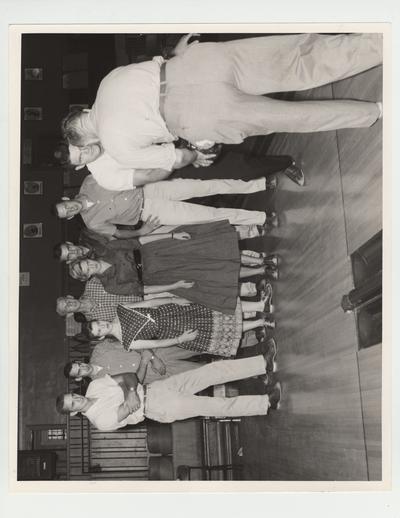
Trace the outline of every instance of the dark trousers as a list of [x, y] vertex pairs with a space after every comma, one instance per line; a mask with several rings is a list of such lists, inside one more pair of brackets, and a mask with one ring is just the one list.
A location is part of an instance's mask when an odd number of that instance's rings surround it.
[[285, 155], [279, 156], [254, 156], [241, 153], [240, 151], [223, 151], [220, 157], [210, 167], [196, 168], [191, 165], [175, 171], [170, 178], [200, 178], [205, 180], [216, 179], [239, 179], [248, 180], [275, 174], [283, 171], [292, 164], [293, 158]]
[[[218, 179], [236, 179], [249, 180], [259, 178], [263, 176], [268, 177], [283, 171], [292, 164], [293, 158], [287, 155], [277, 156], [255, 156], [243, 153], [238, 150], [234, 151], [230, 150], [224, 150], [213, 165], [207, 167], [196, 168], [191, 165], [177, 170], [172, 174], [170, 178], [189, 178], [196, 179], [200, 178], [205, 180]], [[258, 193], [249, 196], [237, 195], [218, 195], [200, 198], [191, 198], [190, 202], [209, 206], [220, 207], [245, 208], [260, 209], [266, 207], [266, 202], [264, 193]], [[247, 198], [249, 205], [245, 206]]]

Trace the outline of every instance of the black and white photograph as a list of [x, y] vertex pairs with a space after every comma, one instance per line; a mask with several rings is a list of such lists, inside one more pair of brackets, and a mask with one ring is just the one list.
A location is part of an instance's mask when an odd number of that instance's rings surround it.
[[[281, 25], [278, 32], [214, 31], [212, 26], [202, 32], [81, 32], [21, 31], [20, 165], [18, 339], [17, 482], [46, 481], [48, 490], [58, 482], [172, 482], [175, 492], [207, 480], [206, 490], [219, 482], [277, 482], [334, 482], [387, 483], [384, 458], [382, 360], [388, 345], [383, 339], [383, 129], [388, 99], [383, 97], [385, 31], [382, 26], [369, 30], [346, 29], [346, 23], [337, 31], [306, 32]], [[40, 77], [26, 77], [31, 70], [41, 70]]]

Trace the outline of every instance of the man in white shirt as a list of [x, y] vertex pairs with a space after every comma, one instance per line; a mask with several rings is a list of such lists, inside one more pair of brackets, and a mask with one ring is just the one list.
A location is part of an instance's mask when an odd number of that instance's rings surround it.
[[70, 164], [76, 166], [75, 169], [78, 170], [86, 166], [99, 185], [106, 189], [116, 191], [133, 189], [137, 186], [141, 186], [148, 183], [165, 180], [169, 177], [172, 171], [168, 171], [163, 169], [134, 169], [131, 167], [125, 167], [105, 152], [100, 143], [94, 143], [84, 147], [79, 147], [71, 145], [68, 146]]
[[382, 114], [381, 103], [347, 100], [314, 100], [297, 102], [277, 100], [263, 95], [275, 92], [304, 90], [316, 87], [354, 75], [382, 63], [382, 39], [380, 34], [352, 34], [326, 35], [314, 34], [290, 34], [243, 39], [228, 42], [191, 44], [185, 51], [166, 62], [159, 56], [147, 62], [116, 68], [102, 80], [92, 109], [78, 114], [70, 114], [63, 120], [62, 129], [65, 138], [72, 144], [80, 146], [100, 142], [109, 155], [126, 167], [164, 169], [168, 171], [193, 163], [202, 167], [208, 159], [194, 150], [175, 148], [173, 143], [177, 136], [195, 144], [201, 141], [235, 144], [242, 142], [247, 136], [264, 135], [275, 132], [310, 132], [371, 126]]
[[[62, 122], [62, 133], [71, 144], [82, 146], [101, 142], [106, 152], [125, 167], [160, 169], [169, 171], [183, 167], [191, 163], [200, 167], [211, 164], [210, 158], [200, 152], [187, 149], [176, 149], [173, 143], [176, 138], [168, 130], [159, 110], [160, 80], [160, 67], [164, 61], [162, 57], [155, 57], [152, 61], [116, 68], [101, 81], [92, 110], [73, 111]], [[80, 134], [85, 136], [84, 141], [77, 142], [73, 135]]]
[[305, 182], [304, 173], [291, 156], [282, 155], [276, 156], [253, 156], [235, 152], [224, 153], [217, 163], [212, 165], [206, 171], [195, 168], [191, 165], [173, 172], [161, 169], [136, 169], [129, 167], [125, 167], [108, 155], [99, 143], [95, 143], [82, 147], [74, 146], [70, 144], [67, 149], [65, 144], [63, 155], [64, 163], [74, 166], [76, 171], [86, 166], [98, 184], [106, 189], [117, 191], [133, 189], [138, 186], [168, 179], [172, 172], [175, 178], [210, 179], [236, 179], [249, 180], [263, 176], [267, 177], [269, 187], [274, 188], [278, 184], [274, 175], [283, 173], [299, 186], [303, 186]]
[[130, 424], [135, 424], [147, 417], [158, 422], [167, 423], [199, 416], [232, 417], [266, 415], [269, 408], [278, 409], [281, 393], [280, 383], [276, 383], [273, 387], [266, 385], [266, 395], [238, 396], [233, 398], [196, 396], [197, 393], [213, 385], [234, 381], [254, 376], [261, 376], [268, 382], [268, 373], [274, 370], [273, 361], [276, 352], [238, 360], [226, 360], [211, 363], [205, 366], [144, 385], [139, 384], [136, 374], [129, 373], [113, 376], [106, 375], [91, 382], [85, 396], [74, 394], [62, 394], [57, 399], [56, 407], [59, 412], [74, 415], [79, 412], [86, 416], [97, 429], [104, 431], [112, 431]]

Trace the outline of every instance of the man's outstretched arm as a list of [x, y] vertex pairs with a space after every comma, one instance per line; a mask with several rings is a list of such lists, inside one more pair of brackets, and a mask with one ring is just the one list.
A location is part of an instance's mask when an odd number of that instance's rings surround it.
[[171, 175], [173, 171], [169, 171], [162, 169], [135, 169], [133, 173], [132, 182], [132, 186], [140, 186], [144, 185], [148, 183], [152, 183], [165, 180]]

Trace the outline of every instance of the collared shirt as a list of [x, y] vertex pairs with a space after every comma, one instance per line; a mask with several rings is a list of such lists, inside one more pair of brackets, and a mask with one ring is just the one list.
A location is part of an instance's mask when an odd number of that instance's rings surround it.
[[130, 424], [136, 424], [144, 420], [144, 403], [144, 393], [142, 385], [138, 384], [137, 388], [137, 392], [141, 402], [140, 409], [130, 415], [122, 421], [118, 421], [118, 409], [124, 401], [124, 395], [122, 389], [116, 381], [107, 374], [106, 375], [92, 381], [89, 385], [85, 397], [96, 400], [86, 412], [82, 412], [96, 428], [102, 431], [112, 431]]
[[[100, 254], [96, 254], [96, 258], [104, 261], [110, 265], [106, 270], [101, 273], [97, 273], [96, 276], [101, 282], [106, 291], [118, 295], [127, 295], [134, 294], [143, 298], [143, 285], [134, 252], [134, 248], [141, 248], [138, 241], [132, 239], [129, 248], [127, 251], [125, 240], [115, 240], [116, 248], [108, 247]], [[122, 247], [118, 249], [119, 243], [122, 243]]]
[[140, 365], [141, 359], [140, 353], [136, 351], [127, 352], [122, 346], [120, 342], [115, 340], [105, 339], [94, 347], [90, 359], [90, 364], [98, 366], [102, 369], [90, 376], [94, 379], [104, 376], [105, 374], [114, 375], [126, 372], [131, 372], [136, 373]]
[[110, 72], [102, 81], [98, 89], [96, 99], [89, 116], [104, 149], [113, 158], [126, 167], [141, 168], [159, 168], [171, 170], [176, 159], [175, 146], [171, 143], [176, 139], [169, 131], [159, 111], [160, 85], [160, 67], [163, 61], [162, 57], [156, 57], [151, 61], [119, 67]]
[[94, 307], [89, 311], [83, 313], [88, 320], [104, 320], [111, 321], [115, 318], [118, 304], [137, 302], [143, 299], [141, 297], [134, 295], [117, 295], [106, 292], [100, 280], [94, 277], [86, 281], [84, 293], [81, 298], [89, 299], [95, 303]]
[[103, 375], [102, 372], [104, 370], [101, 366], [91, 363], [92, 371], [92, 379], [94, 379]]
[[109, 191], [100, 186], [92, 176], [88, 175], [84, 180], [76, 199], [84, 202], [84, 207], [80, 213], [83, 220], [88, 228], [98, 233], [113, 236], [117, 229], [116, 224], [130, 225], [134, 225], [138, 223], [140, 217], [143, 204], [143, 188], [138, 188], [133, 190], [121, 191]]

